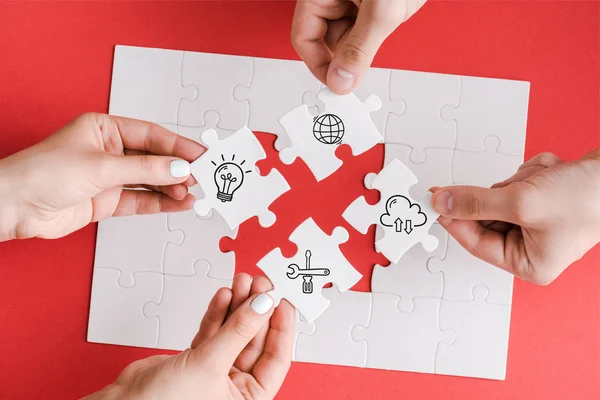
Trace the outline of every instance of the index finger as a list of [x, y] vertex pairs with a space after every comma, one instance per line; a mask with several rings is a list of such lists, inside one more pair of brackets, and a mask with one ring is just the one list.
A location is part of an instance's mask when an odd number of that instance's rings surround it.
[[189, 162], [193, 162], [204, 153], [206, 149], [200, 144], [192, 140], [176, 134], [161, 126], [155, 123], [122, 117], [110, 116], [117, 132], [110, 132], [119, 135], [123, 143], [126, 148], [150, 152], [157, 155], [174, 156], [185, 160]]
[[344, 16], [353, 4], [350, 2], [337, 2], [333, 5], [319, 5], [309, 1], [298, 1], [295, 9], [292, 26], [291, 37], [292, 43], [299, 56], [305, 63], [314, 76], [325, 84], [328, 68], [333, 56], [331, 51], [325, 41], [326, 36], [328, 29], [328, 20], [336, 20]]

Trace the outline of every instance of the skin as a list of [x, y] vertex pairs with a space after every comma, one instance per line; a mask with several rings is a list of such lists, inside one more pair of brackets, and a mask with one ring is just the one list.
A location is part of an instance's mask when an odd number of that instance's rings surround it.
[[87, 398], [88, 400], [111, 399], [149, 398], [190, 400], [195, 399], [272, 399], [280, 388], [289, 369], [291, 360], [295, 316], [292, 305], [284, 301], [276, 308], [261, 315], [252, 310], [250, 303], [260, 294], [272, 288], [269, 280], [261, 275], [253, 278], [245, 273], [235, 277], [232, 289], [222, 288], [216, 293], [209, 306], [190, 348], [176, 355], [159, 355], [136, 361], [125, 368], [114, 383]]
[[336, 0], [298, 0], [292, 26], [291, 39], [296, 51], [317, 79], [328, 86], [332, 91], [341, 94], [349, 93], [358, 85], [371, 63], [380, 46], [393, 31], [421, 8], [426, 0], [354, 0], [350, 1]]

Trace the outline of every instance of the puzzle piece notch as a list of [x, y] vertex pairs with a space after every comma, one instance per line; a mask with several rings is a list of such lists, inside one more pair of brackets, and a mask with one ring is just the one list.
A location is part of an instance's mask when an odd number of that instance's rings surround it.
[[111, 88], [109, 114], [161, 123], [177, 124], [177, 116], [179, 104], [182, 99], [194, 99], [198, 94], [195, 88], [185, 87], [181, 84], [181, 71], [184, 52], [180, 51], [122, 46], [116, 46], [115, 50], [113, 72]]
[[406, 111], [401, 115], [390, 114], [386, 128], [385, 137], [385, 143], [395, 143], [407, 145], [413, 149], [410, 155], [410, 162], [421, 163], [427, 159], [424, 150], [431, 147], [438, 147], [454, 149], [457, 140], [456, 125], [455, 121], [446, 121], [441, 118], [441, 110], [444, 105], [453, 104], [458, 104], [460, 93], [460, 77], [452, 75], [427, 73], [411, 71], [392, 70], [391, 74], [390, 93], [392, 99], [402, 99], [406, 104]]
[[438, 317], [441, 299], [432, 298], [420, 298], [414, 299], [415, 305], [411, 313], [403, 313], [398, 308], [400, 297], [395, 295], [380, 293], [372, 293], [372, 308], [370, 320], [367, 326], [358, 325], [353, 328], [351, 334], [354, 341], [367, 341], [367, 367], [383, 369], [433, 373], [435, 369], [435, 360], [438, 343], [452, 344], [456, 339], [455, 332], [448, 329], [444, 330], [440, 329]]
[[379, 265], [375, 265], [371, 279], [371, 290], [375, 293], [386, 293], [400, 296], [399, 307], [400, 312], [411, 313], [414, 308], [414, 299], [423, 297], [442, 298], [444, 281], [442, 273], [432, 273], [427, 267], [427, 261], [432, 257], [444, 258], [448, 240], [448, 232], [438, 224], [431, 226], [431, 232], [438, 240], [440, 244], [433, 253], [429, 253], [419, 246], [412, 247], [397, 263], [384, 267]]
[[202, 134], [201, 141], [207, 145], [208, 149], [201, 157], [192, 163], [191, 168], [192, 175], [196, 178], [205, 196], [194, 203], [194, 211], [201, 216], [207, 216], [212, 208], [224, 218], [231, 230], [235, 229], [243, 222], [256, 215], [263, 227], [271, 226], [276, 220], [275, 214], [268, 209], [273, 201], [291, 188], [279, 171], [274, 168], [267, 176], [261, 176], [255, 163], [267, 157], [264, 150], [249, 128], [245, 127], [228, 137], [220, 141], [215, 131], [209, 129]]
[[248, 104], [236, 101], [233, 94], [235, 87], [239, 85], [249, 85], [252, 78], [253, 58], [247, 57], [195, 52], [184, 52], [181, 73], [181, 86], [196, 88], [197, 95], [192, 101], [182, 100], [178, 109], [178, 124], [188, 126], [206, 126], [207, 122], [205, 118], [210, 111], [216, 111], [220, 114], [219, 127], [229, 130], [237, 130], [248, 124], [249, 114]]
[[430, 197], [426, 196], [423, 202], [414, 202], [408, 193], [409, 188], [417, 183], [417, 179], [405, 165], [395, 158], [373, 180], [371, 175], [366, 180], [367, 184], [381, 193], [381, 200], [375, 205], [369, 205], [362, 195], [347, 207], [343, 214], [344, 219], [360, 232], [366, 234], [370, 225], [375, 224], [382, 228], [383, 236], [379, 235], [375, 243], [377, 251], [381, 253], [391, 262], [396, 263], [409, 248], [420, 242], [425, 250], [431, 252], [438, 246], [438, 239], [427, 232], [439, 216], [430, 206]]
[[204, 124], [199, 126], [195, 126], [179, 125], [177, 129], [178, 134], [188, 138], [206, 146], [206, 144], [202, 142], [201, 135], [205, 130], [211, 129], [215, 130], [220, 141], [236, 132], [234, 130], [226, 129], [219, 127], [220, 116], [218, 112], [210, 110], [204, 114]]
[[456, 340], [451, 346], [441, 343], [438, 348], [435, 359], [435, 373], [461, 376], [476, 377], [501, 380], [505, 379], [509, 332], [511, 306], [492, 304], [487, 300], [488, 289], [481, 284], [473, 288], [473, 301], [459, 302], [443, 300], [440, 307], [440, 327], [456, 331]]
[[[485, 146], [485, 150], [480, 152], [460, 151], [456, 149], [452, 164], [452, 180], [454, 184], [464, 184], [488, 187], [498, 182], [501, 182], [513, 175], [516, 172], [523, 161], [523, 156], [502, 154], [498, 152], [500, 141], [498, 137], [493, 136], [489, 136], [484, 139]], [[472, 167], [477, 164], [477, 168]]]
[[457, 127], [456, 150], [477, 152], [484, 151], [486, 147], [485, 138], [491, 136], [499, 138], [500, 146], [497, 152], [509, 155], [524, 155], [530, 82], [461, 76], [460, 81], [460, 100], [456, 103], [450, 103], [442, 107], [440, 115], [443, 120], [455, 122]]
[[159, 332], [159, 319], [146, 319], [141, 311], [144, 303], [150, 301], [159, 301], [163, 288], [163, 278], [161, 274], [149, 272], [135, 272], [134, 281], [130, 287], [123, 287], [119, 283], [122, 272], [111, 268], [94, 268], [94, 272], [90, 306], [89, 321], [87, 337], [88, 342], [135, 346], [153, 348], [157, 347]]
[[167, 223], [167, 214], [152, 214], [150, 215], [138, 215], [126, 217], [117, 217], [100, 221], [98, 225], [94, 266], [99, 267], [112, 268], [121, 271], [119, 278], [119, 284], [123, 287], [131, 287], [134, 282], [134, 272], [163, 272], [163, 262], [167, 243], [182, 244], [184, 240], [184, 233], [169, 231]]
[[285, 132], [278, 121], [286, 113], [293, 108], [303, 103], [303, 98], [307, 92], [317, 92], [321, 84], [308, 69], [304, 63], [298, 61], [261, 58], [253, 58], [252, 78], [249, 85], [241, 85], [234, 88], [233, 97], [238, 101], [247, 103], [249, 108], [249, 120], [248, 125], [251, 130], [274, 134], [278, 137], [275, 143], [275, 149], [280, 150], [290, 146], [290, 141]]
[[174, 275], [195, 275], [194, 263], [198, 260], [206, 260], [211, 266], [208, 276], [217, 279], [233, 279], [235, 268], [235, 255], [233, 251], [221, 252], [219, 244], [223, 236], [234, 240], [237, 235], [237, 230], [230, 230], [226, 223], [218, 213], [214, 213], [208, 218], [199, 218], [191, 209], [190, 211], [168, 214], [168, 230], [182, 232], [185, 239], [180, 245], [168, 243], [165, 252], [163, 273]]
[[348, 261], [339, 249], [339, 245], [346, 242], [349, 237], [348, 233], [344, 228], [336, 227], [330, 236], [321, 230], [312, 218], [308, 218], [294, 230], [288, 239], [297, 246], [298, 250], [296, 254], [290, 258], [284, 257], [280, 248], [273, 249], [257, 263], [258, 267], [268, 276], [272, 283], [274, 288], [270, 293], [277, 306], [283, 297], [293, 304], [305, 320], [309, 323], [313, 322], [329, 305], [329, 301], [323, 296], [321, 288], [328, 283], [335, 283], [340, 291], [346, 291], [356, 284], [362, 276]]
[[371, 311], [371, 293], [349, 291], [341, 292], [335, 286], [323, 289], [322, 293], [330, 302], [329, 306], [315, 321], [316, 328], [310, 335], [300, 334], [295, 348], [296, 360], [306, 362], [364, 367], [366, 363], [367, 352], [366, 343], [354, 341], [351, 336], [351, 328], [356, 325], [368, 325]]
[[489, 291], [487, 298], [490, 303], [508, 305], [512, 304], [513, 275], [505, 271], [479, 259], [472, 255], [453, 238], [450, 238], [444, 259], [432, 258], [427, 261], [427, 269], [433, 273], [442, 273], [444, 277], [444, 289], [442, 297], [444, 300], [457, 301], [473, 301], [472, 293], [475, 286], [484, 285]]
[[298, 341], [300, 335], [312, 336], [316, 331], [316, 326], [315, 322], [308, 323], [304, 320], [299, 312], [295, 309], [295, 315], [294, 338], [294, 342], [292, 352], [292, 361], [299, 361], [296, 349]]
[[159, 301], [150, 301], [144, 304], [142, 312], [146, 318], [158, 318], [159, 324], [158, 347], [162, 349], [183, 350], [189, 347], [211, 300], [217, 291], [223, 287], [231, 288], [232, 280], [212, 279], [208, 275], [211, 268], [209, 263], [204, 260], [199, 260], [194, 263], [195, 274], [191, 276], [164, 275], [164, 289]]

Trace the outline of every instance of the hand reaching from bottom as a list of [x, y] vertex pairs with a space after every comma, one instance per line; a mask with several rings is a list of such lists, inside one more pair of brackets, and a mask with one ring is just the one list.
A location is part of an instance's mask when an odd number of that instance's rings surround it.
[[258, 276], [253, 280], [248, 274], [241, 274], [235, 277], [232, 289], [222, 288], [215, 295], [207, 309], [198, 332], [192, 343], [191, 348], [173, 356], [163, 355], [156, 356], [134, 362], [125, 369], [114, 383], [87, 399], [137, 398], [142, 399], [208, 399], [212, 400], [229, 399], [272, 399], [280, 388], [291, 364], [294, 326], [294, 308], [284, 300], [273, 310], [273, 300], [263, 293], [271, 288], [269, 280], [263, 276]]
[[524, 163], [512, 177], [489, 188], [462, 186], [435, 188], [431, 203], [435, 210], [442, 215], [438, 220], [459, 243], [475, 256], [501, 268], [525, 280], [544, 285], [553, 281], [572, 263], [580, 258], [600, 241], [600, 150], [595, 150], [576, 161], [564, 162], [552, 153], [542, 153]]

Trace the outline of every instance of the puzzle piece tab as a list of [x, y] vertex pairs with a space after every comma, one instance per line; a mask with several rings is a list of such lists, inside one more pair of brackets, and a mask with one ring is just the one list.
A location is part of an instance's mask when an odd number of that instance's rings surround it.
[[357, 326], [353, 328], [351, 334], [354, 340], [367, 342], [367, 367], [383, 369], [433, 373], [435, 369], [436, 350], [440, 341], [449, 344], [454, 343], [454, 332], [450, 330], [441, 331], [438, 320], [439, 310], [441, 300], [433, 298], [416, 298], [413, 311], [409, 313], [403, 313], [398, 310], [399, 296], [380, 293], [372, 293], [372, 307], [371, 316], [368, 326]]
[[159, 301], [153, 300], [143, 305], [143, 313], [148, 318], [158, 317], [159, 324], [158, 347], [162, 349], [183, 350], [189, 347], [200, 325], [201, 320], [214, 294], [222, 287], [231, 287], [232, 280], [221, 280], [208, 277], [210, 266], [206, 261], [200, 260], [195, 263], [195, 274], [191, 276], [164, 275], [164, 290]]
[[298, 248], [296, 255], [289, 259], [283, 256], [279, 248], [275, 248], [261, 259], [256, 265], [268, 276], [274, 286], [274, 290], [270, 292], [277, 306], [282, 298], [287, 299], [300, 313], [307, 323], [311, 323], [326, 309], [330, 302], [322, 295], [321, 288], [328, 283], [335, 283], [339, 291], [346, 291], [359, 281], [362, 276], [348, 261], [339, 249], [339, 245], [347, 241], [348, 237], [347, 231], [340, 227], [335, 228], [332, 235], [328, 235], [321, 230], [311, 217], [299, 225], [290, 236], [290, 241], [296, 244]]
[[400, 259], [411, 247], [420, 242], [425, 250], [429, 252], [434, 251], [438, 244], [437, 238], [428, 232], [439, 215], [431, 208], [429, 196], [422, 202], [414, 201], [408, 192], [410, 187], [417, 183], [417, 179], [407, 167], [395, 158], [373, 179], [371, 187], [381, 192], [381, 200], [375, 205], [369, 205], [363, 196], [358, 198], [344, 211], [343, 216], [351, 225], [361, 233], [366, 234], [371, 225], [376, 224], [383, 229], [383, 236], [377, 239], [375, 245], [377, 250], [393, 263], [397, 263]]
[[338, 145], [345, 144], [350, 146], [355, 156], [363, 153], [382, 141], [382, 137], [370, 117], [370, 112], [377, 110], [381, 107], [381, 100], [375, 95], [369, 96], [363, 104], [354, 94], [338, 95], [333, 93], [327, 88], [318, 93], [317, 97], [324, 102], [325, 108], [323, 114], [313, 117], [305, 104], [297, 107], [281, 117], [280, 122], [288, 134], [291, 141], [291, 147], [285, 148], [280, 151], [280, 159], [287, 164], [291, 164], [297, 157], [301, 157], [311, 170], [317, 181], [324, 179], [338, 169], [343, 164], [335, 155], [335, 151]]
[[201, 139], [209, 149], [191, 165], [191, 172], [202, 189], [205, 196], [194, 203], [194, 211], [201, 216], [207, 216], [212, 209], [216, 210], [224, 219], [231, 230], [235, 229], [243, 222], [254, 216], [258, 216], [260, 224], [264, 227], [271, 226], [277, 218], [268, 208], [273, 201], [291, 188], [280, 173], [274, 169], [266, 176], [261, 176], [255, 164], [260, 160], [266, 158], [264, 150], [249, 128], [245, 127], [226, 138], [219, 141], [216, 131], [208, 130], [203, 133]]

